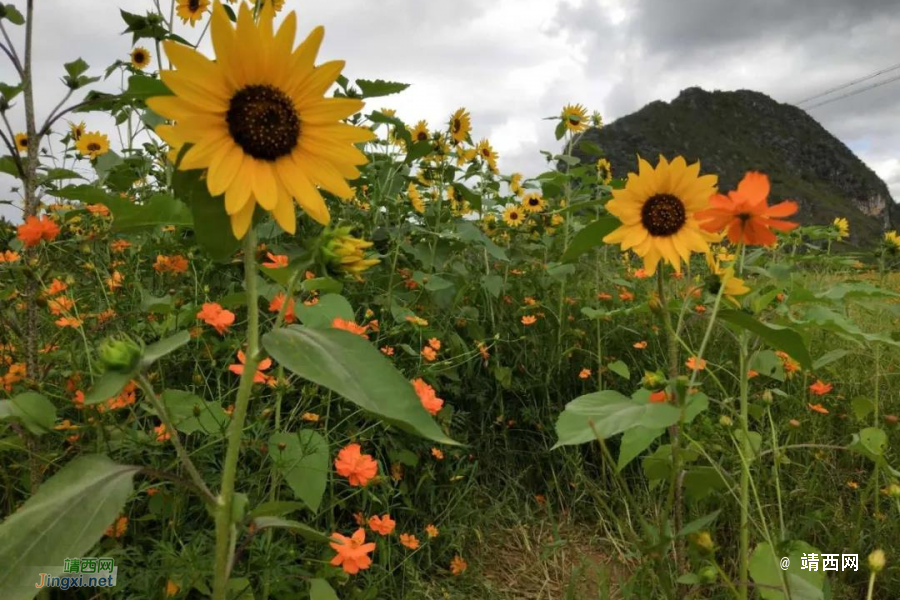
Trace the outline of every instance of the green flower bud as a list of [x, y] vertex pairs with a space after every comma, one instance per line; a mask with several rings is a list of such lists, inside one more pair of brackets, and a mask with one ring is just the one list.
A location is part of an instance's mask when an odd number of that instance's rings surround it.
[[770, 405], [772, 404], [774, 399], [771, 390], [767, 389], [763, 391], [762, 395], [762, 399], [765, 403]]
[[700, 569], [697, 574], [701, 582], [701, 583], [710, 584], [716, 581], [718, 577], [718, 573], [714, 566], [707, 566]]
[[729, 427], [733, 426], [733, 419], [727, 415], [721, 415], [718, 423], [724, 427]]
[[126, 338], [117, 340], [109, 339], [102, 344], [99, 350], [100, 360], [108, 370], [123, 372], [130, 372], [137, 366], [142, 354], [142, 349], [130, 339]]
[[886, 562], [885, 554], [882, 549], [877, 549], [868, 555], [868, 565], [870, 570], [874, 573], [879, 573], [884, 569]]
[[667, 385], [668, 381], [662, 371], [658, 370], [654, 372], [645, 371], [644, 376], [642, 379], [642, 384], [644, 388], [653, 391], [658, 391]]
[[888, 486], [887, 491], [888, 494], [891, 498], [900, 499], [900, 485], [895, 483]]
[[714, 549], [714, 544], [711, 535], [708, 531], [701, 531], [694, 535], [692, 538], [693, 543], [701, 550], [705, 552], [712, 552]]

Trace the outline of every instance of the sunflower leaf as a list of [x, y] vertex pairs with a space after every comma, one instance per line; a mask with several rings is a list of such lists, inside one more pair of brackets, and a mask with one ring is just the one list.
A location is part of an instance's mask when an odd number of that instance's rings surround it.
[[594, 248], [603, 244], [603, 238], [617, 228], [622, 223], [613, 216], [604, 216], [588, 225], [579, 231], [571, 242], [562, 258], [562, 262], [572, 262], [580, 256]]
[[403, 91], [411, 85], [409, 84], [385, 81], [380, 79], [376, 80], [357, 79], [355, 83], [360, 88], [363, 98], [368, 98], [385, 96], [395, 94]]
[[230, 260], [241, 244], [233, 235], [229, 217], [226, 212], [223, 198], [210, 196], [205, 180], [201, 179], [203, 172], [199, 170], [184, 171], [178, 170], [173, 177], [173, 187], [177, 196], [187, 204], [193, 217], [192, 225], [199, 243], [209, 254], [214, 261], [223, 262]]
[[22, 26], [25, 22], [25, 18], [17, 8], [12, 4], [5, 4], [7, 5], [0, 4], [0, 19], [5, 19], [16, 25]]

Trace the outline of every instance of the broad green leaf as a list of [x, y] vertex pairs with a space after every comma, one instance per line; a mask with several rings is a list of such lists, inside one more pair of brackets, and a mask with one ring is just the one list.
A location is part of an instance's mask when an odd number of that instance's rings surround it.
[[306, 292], [318, 291], [322, 293], [339, 294], [343, 288], [343, 283], [338, 280], [328, 277], [317, 277], [319, 278], [308, 279], [303, 281], [300, 286]]
[[791, 328], [775, 325], [762, 323], [749, 314], [736, 310], [724, 310], [719, 313], [719, 318], [753, 333], [760, 337], [773, 347], [786, 353], [799, 362], [804, 369], [812, 369], [812, 359], [800, 335]]
[[279, 432], [271, 436], [268, 443], [268, 454], [285, 480], [294, 492], [295, 496], [304, 502], [314, 513], [318, 512], [327, 484], [329, 469], [329, 450], [328, 443], [322, 435], [309, 429], [303, 429], [296, 433]]
[[141, 361], [141, 368], [146, 369], [161, 358], [175, 351], [190, 342], [190, 335], [188, 331], [182, 331], [169, 337], [149, 345], [144, 350]]
[[639, 426], [625, 431], [622, 437], [617, 464], [617, 470], [619, 472], [645, 450], [666, 431], [665, 428], [648, 428]]
[[127, 373], [109, 370], [102, 374], [85, 396], [84, 405], [91, 405], [106, 401], [118, 395], [122, 390], [133, 378], [137, 372]]
[[76, 78], [84, 73], [89, 69], [89, 65], [81, 58], [79, 58], [74, 61], [64, 64], [64, 67], [68, 75], [74, 78]]
[[365, 410], [404, 430], [438, 442], [452, 444], [456, 443], [446, 435], [423, 407], [412, 385], [378, 350], [362, 337], [342, 330], [293, 326], [268, 332], [263, 339], [264, 348], [277, 362], [299, 376], [330, 389], [346, 398]]
[[856, 397], [852, 399], [851, 404], [854, 414], [858, 420], [862, 421], [870, 414], [874, 411], [874, 403], [869, 399], [862, 397]]
[[811, 306], [804, 312], [804, 319], [797, 323], [804, 325], [812, 325], [816, 330], [823, 329], [836, 333], [844, 338], [858, 342], [882, 342], [894, 346], [900, 346], [900, 343], [889, 335], [881, 333], [868, 333], [864, 331], [852, 320], [823, 306]]
[[144, 101], [148, 98], [158, 96], [168, 96], [173, 94], [169, 89], [161, 80], [144, 75], [134, 75], [128, 78], [128, 87], [123, 96], [133, 100], [137, 100]]
[[357, 79], [355, 82], [360, 89], [363, 98], [381, 97], [401, 92], [408, 88], [410, 84], [385, 81], [380, 79], [376, 80]]
[[553, 448], [567, 445], [585, 443], [599, 438], [605, 439], [634, 427], [663, 428], [678, 422], [681, 410], [667, 403], [650, 403], [636, 399], [628, 398], [611, 389], [582, 396], [568, 403], [558, 419], [556, 426], [558, 440]]
[[686, 470], [683, 481], [686, 497], [691, 500], [700, 500], [716, 491], [727, 489], [728, 485], [721, 475], [714, 467], [708, 466], [698, 466]]
[[328, 536], [305, 524], [296, 521], [283, 519], [278, 517], [262, 516], [252, 520], [257, 530], [261, 530], [267, 528], [279, 528], [288, 530], [299, 535], [309, 541], [324, 543], [330, 541]]
[[129, 232], [149, 230], [168, 225], [190, 227], [193, 223], [189, 210], [183, 203], [170, 196], [162, 194], [156, 194], [143, 203], [138, 204], [122, 198], [113, 198], [104, 202], [113, 214], [113, 221], [112, 230], [120, 232]]
[[162, 314], [166, 314], [171, 313], [174, 308], [174, 300], [171, 295], [167, 295], [159, 297], [155, 297], [145, 289], [141, 289], [141, 311]]
[[[762, 439], [760, 432], [750, 431], [747, 434], [747, 438], [752, 455], [746, 458], [752, 462], [759, 454], [761, 449]], [[744, 432], [740, 429], [735, 429], [733, 433], [735, 440], [742, 452], [744, 448], [743, 439], [744, 441]]]
[[[759, 590], [760, 597], [764, 600], [824, 600], [822, 589], [825, 582], [826, 573], [820, 570], [816, 571], [802, 570], [801, 555], [813, 553], [819, 555], [819, 550], [802, 541], [789, 541], [781, 544], [779, 548], [774, 548], [766, 542], [760, 543], [752, 553], [749, 562], [750, 575], [754, 582], [763, 586]], [[787, 584], [791, 597], [786, 597], [783, 591], [783, 577], [787, 578]], [[782, 569], [782, 558], [789, 559], [789, 566], [787, 570]]]
[[40, 181], [46, 182], [69, 179], [85, 179], [82, 175], [69, 169], [59, 168], [52, 168], [40, 176]]
[[858, 434], [854, 434], [850, 445], [849, 446], [850, 450], [862, 455], [879, 464], [884, 463], [884, 454], [888, 444], [887, 434], [879, 428], [873, 427], [862, 429]]
[[717, 518], [721, 511], [721, 509], [692, 521], [683, 527], [676, 535], [676, 537], [683, 537], [693, 533], [696, 533], [707, 528]]
[[898, 298], [900, 294], [889, 290], [878, 287], [867, 282], [843, 282], [831, 285], [826, 290], [816, 294], [816, 298], [835, 300], [844, 300], [849, 297], [875, 297]]
[[10, 4], [0, 5], [0, 19], [6, 19], [16, 25], [20, 26], [25, 24], [25, 18], [18, 9], [11, 2]]
[[350, 321], [354, 321], [355, 317], [353, 309], [348, 300], [339, 294], [326, 294], [319, 297], [319, 301], [309, 307], [301, 303], [296, 303], [295, 312], [300, 321], [305, 325], [310, 327], [330, 329], [335, 318], [339, 318]]
[[749, 368], [756, 371], [760, 374], [769, 377], [778, 381], [784, 381], [784, 370], [782, 361], [772, 350], [762, 350], [754, 355]]
[[617, 228], [622, 223], [613, 216], [605, 216], [591, 223], [579, 231], [572, 240], [569, 245], [561, 260], [564, 262], [572, 262], [580, 256], [595, 247], [603, 244], [603, 238]]
[[[49, 190], [47, 193], [53, 196], [66, 199], [79, 201], [88, 204], [104, 204], [113, 211], [113, 207], [109, 205], [116, 200], [115, 198], [98, 187], [87, 184], [73, 185], [66, 186], [57, 190]], [[123, 202], [129, 202], [125, 200], [120, 200]]]
[[495, 298], [499, 297], [503, 287], [503, 278], [498, 275], [490, 274], [492, 275], [486, 275], [482, 277], [482, 286]]
[[829, 352], [816, 359], [813, 366], [815, 371], [817, 371], [849, 354], [849, 351], [841, 349], [837, 349]]
[[310, 600], [339, 600], [337, 594], [327, 581], [323, 579], [312, 579], [310, 583]]
[[251, 581], [247, 577], [229, 579], [226, 591], [226, 600], [255, 600], [255, 595]]
[[11, 418], [17, 419], [32, 433], [36, 435], [42, 435], [53, 430], [56, 419], [56, 409], [52, 402], [41, 394], [34, 392], [23, 392], [8, 400], [0, 400], [0, 420]]
[[627, 365], [627, 364], [622, 361], [615, 361], [608, 364], [607, 367], [610, 371], [617, 374], [627, 380], [630, 379], [630, 370]]
[[218, 262], [229, 261], [239, 249], [240, 243], [233, 235], [230, 218], [225, 210], [224, 196], [212, 197], [208, 190], [206, 180], [200, 176], [204, 173], [198, 170], [178, 170], [173, 177], [173, 186], [176, 196], [188, 206], [198, 243], [206, 250], [212, 259]]
[[280, 517], [293, 512], [303, 509], [305, 505], [304, 503], [295, 501], [271, 501], [260, 504], [247, 515], [248, 519], [252, 520], [258, 517]]
[[140, 468], [134, 466], [118, 465], [102, 454], [77, 457], [41, 485], [38, 491], [0, 525], [0, 539], [4, 540], [0, 548], [0, 598], [7, 600], [27, 600], [35, 595], [34, 579], [25, 575], [39, 565], [53, 577], [62, 573], [65, 558], [84, 556], [100, 539], [122, 510], [133, 489], [133, 478]]
[[206, 401], [191, 392], [173, 389], [167, 389], [159, 396], [175, 428], [180, 432], [190, 434], [201, 431], [207, 434], [214, 434], [223, 432], [227, 427], [229, 419], [220, 403]]

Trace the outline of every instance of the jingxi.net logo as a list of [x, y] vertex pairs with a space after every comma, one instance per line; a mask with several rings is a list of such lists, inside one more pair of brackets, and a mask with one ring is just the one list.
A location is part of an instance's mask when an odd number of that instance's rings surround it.
[[39, 572], [35, 588], [58, 588], [64, 590], [79, 587], [112, 587], [116, 586], [117, 570], [114, 559], [110, 558], [65, 558], [61, 576], [53, 574], [60, 572], [59, 568], [47, 569], [48, 572]]

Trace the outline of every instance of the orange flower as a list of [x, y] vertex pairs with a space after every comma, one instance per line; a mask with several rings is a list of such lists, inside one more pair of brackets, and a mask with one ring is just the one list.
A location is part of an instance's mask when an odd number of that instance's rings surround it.
[[59, 315], [70, 312], [75, 305], [75, 301], [66, 296], [59, 296], [47, 302], [48, 308], [53, 315]]
[[598, 300], [607, 301], [612, 300], [612, 295], [608, 293], [604, 292], [598, 292], [597, 294], [597, 298]]
[[633, 293], [625, 289], [621, 289], [619, 295], [620, 300], [625, 301], [632, 301], [635, 297]]
[[373, 562], [368, 553], [375, 551], [376, 543], [365, 543], [365, 532], [364, 528], [360, 528], [350, 537], [336, 533], [332, 534], [330, 545], [337, 554], [329, 563], [333, 566], [341, 566], [345, 572], [352, 575], [369, 568]]
[[352, 321], [346, 320], [336, 316], [332, 322], [332, 327], [336, 329], [341, 329], [360, 336], [366, 339], [370, 339], [366, 333], [368, 326], [361, 326]]
[[110, 248], [113, 253], [121, 253], [132, 245], [129, 241], [121, 239], [120, 240], [116, 240], [110, 243]]
[[428, 524], [425, 529], [427, 535], [429, 539], [435, 539], [439, 534], [439, 530], [434, 524]]
[[591, 369], [587, 368], [582, 368], [578, 375], [579, 379], [587, 379], [591, 377], [592, 373]]
[[820, 396], [824, 395], [828, 393], [833, 390], [833, 385], [822, 381], [817, 379], [816, 382], [809, 386], [809, 390], [815, 395]]
[[638, 268], [633, 274], [633, 276], [637, 279], [643, 279], [648, 277], [648, 274], [645, 269], [641, 268]]
[[400, 543], [404, 546], [412, 550], [418, 549], [420, 544], [419, 540], [414, 535], [405, 533], [400, 535]]
[[68, 286], [66, 283], [56, 278], [54, 278], [51, 283], [44, 291], [45, 295], [50, 296], [54, 296], [66, 290]]
[[156, 434], [156, 441], [161, 443], [170, 439], [172, 434], [166, 428], [165, 424], [161, 424], [153, 428]]
[[699, 358], [695, 356], [691, 356], [686, 362], [685, 364], [689, 369], [694, 370], [704, 370], [707, 363], [705, 359]]
[[437, 354], [434, 349], [430, 346], [425, 346], [421, 351], [422, 357], [428, 362], [432, 362], [436, 360]]
[[808, 409], [812, 410], [821, 414], [829, 414], [829, 411], [820, 404], [808, 404]]
[[727, 228], [728, 239], [733, 244], [744, 243], [748, 245], [758, 245], [767, 246], [776, 243], [776, 237], [771, 230], [789, 231], [797, 227], [797, 223], [780, 220], [793, 214], [799, 209], [794, 201], [786, 201], [769, 207], [767, 201], [770, 189], [769, 178], [763, 173], [751, 171], [747, 173], [739, 184], [737, 190], [729, 192], [728, 197], [717, 193], [710, 198], [710, 207], [697, 212], [695, 216], [703, 229], [712, 232], [717, 232]]
[[521, 317], [521, 323], [526, 326], [528, 326], [532, 325], [537, 321], [537, 317], [532, 315], [526, 315]]
[[196, 318], [215, 328], [219, 334], [224, 334], [234, 322], [236, 315], [232, 312], [224, 309], [217, 303], [204, 303], [201, 310], [196, 314]]
[[649, 403], [663, 403], [667, 402], [668, 398], [667, 392], [664, 390], [657, 390], [659, 391], [652, 392], [649, 398]]
[[188, 260], [182, 255], [168, 256], [158, 255], [154, 264], [153, 267], [158, 273], [170, 272], [175, 273], [186, 273], [188, 266]]
[[166, 583], [165, 590], [165, 595], [169, 597], [175, 596], [180, 591], [181, 587], [169, 578]]
[[455, 576], [461, 575], [467, 568], [467, 563], [460, 555], [455, 555], [451, 561], [450, 566], [451, 573]]
[[[259, 362], [253, 380], [254, 383], [267, 383], [271, 380], [262, 372], [271, 367], [272, 361], [269, 357]], [[229, 365], [229, 371], [238, 375], [242, 375], [244, 371], [244, 366], [246, 363], [246, 356], [244, 352], [238, 349], [237, 356], [240, 364], [235, 364]]]
[[95, 215], [105, 216], [109, 216], [110, 212], [107, 206], [101, 203], [97, 203], [93, 204], [88, 204], [86, 208], [91, 213]]
[[[268, 311], [276, 313], [280, 311], [284, 302], [285, 296], [285, 292], [280, 292], [271, 300]], [[295, 300], [292, 296], [288, 302], [287, 308], [285, 310], [284, 321], [287, 323], [293, 323], [296, 318], [294, 311], [295, 304]]]
[[380, 517], [376, 515], [371, 516], [368, 521], [369, 528], [376, 533], [383, 536], [388, 536], [395, 530], [396, 522], [387, 514]]
[[437, 397], [434, 388], [422, 379], [418, 378], [412, 381], [415, 390], [423, 406], [432, 416], [437, 415], [442, 408], [444, 403], [442, 399]]
[[355, 442], [346, 446], [340, 450], [334, 462], [335, 469], [339, 475], [348, 478], [349, 484], [354, 487], [367, 485], [369, 481], [377, 475], [378, 469], [378, 463], [369, 455], [361, 453], [361, 446]]
[[380, 351], [387, 356], [393, 356], [394, 354], [394, 348], [390, 346], [384, 346], [380, 348]]
[[106, 536], [111, 537], [120, 538], [126, 533], [128, 525], [128, 518], [124, 516], [119, 516], [115, 522], [106, 529], [105, 534]]
[[431, 453], [434, 458], [439, 461], [444, 459], [444, 453], [439, 449], [435, 447], [431, 448]]
[[441, 347], [441, 341], [437, 338], [430, 338], [427, 343], [432, 349], [436, 351], [440, 351]]
[[0, 263], [9, 263], [18, 261], [20, 259], [20, 255], [18, 253], [8, 250], [0, 253]]
[[117, 289], [121, 288], [123, 284], [124, 276], [116, 270], [114, 270], [110, 277], [106, 279], [106, 283], [111, 292], [113, 292]]
[[636, 349], [642, 350], [647, 348], [649, 342], [645, 341], [640, 341], [633, 344], [633, 347]]
[[310, 412], [304, 412], [301, 416], [301, 420], [309, 422], [317, 422], [320, 420], [320, 416], [318, 414]]
[[274, 255], [270, 252], [267, 252], [267, 257], [269, 262], [263, 262], [261, 266], [272, 269], [278, 269], [282, 268], [287, 267], [289, 263], [289, 259], [287, 255]]
[[32, 247], [38, 245], [42, 240], [51, 241], [55, 239], [59, 234], [60, 230], [56, 223], [45, 214], [39, 219], [35, 216], [31, 216], [27, 217], [26, 222], [17, 228], [17, 233], [18, 237], [26, 247]]
[[53, 322], [61, 328], [70, 327], [74, 329], [77, 329], [81, 327], [82, 323], [80, 319], [73, 317], [63, 317]]

